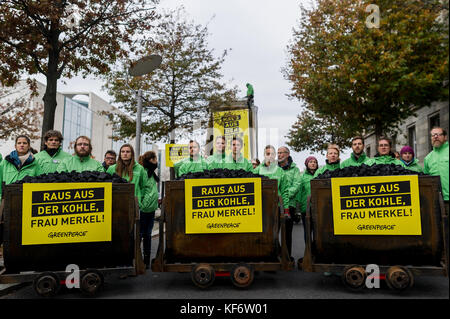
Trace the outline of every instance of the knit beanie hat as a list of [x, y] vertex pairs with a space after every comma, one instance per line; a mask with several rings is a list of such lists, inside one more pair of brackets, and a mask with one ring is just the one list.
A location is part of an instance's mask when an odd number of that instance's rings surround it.
[[312, 156], [310, 156], [306, 158], [305, 163], [306, 168], [307, 166], [309, 161], [314, 160], [316, 160], [317, 163], [319, 161], [317, 161], [316, 157]]
[[415, 156], [413, 148], [409, 146], [405, 146], [401, 149], [400, 153], [401, 155], [406, 152], [408, 152], [412, 154], [414, 158], [414, 156]]

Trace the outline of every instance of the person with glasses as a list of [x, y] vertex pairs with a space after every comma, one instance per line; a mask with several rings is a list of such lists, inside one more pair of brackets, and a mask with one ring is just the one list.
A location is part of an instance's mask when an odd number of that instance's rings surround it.
[[79, 136], [75, 141], [75, 153], [74, 155], [63, 160], [58, 166], [56, 172], [70, 172], [75, 171], [79, 173], [86, 171], [93, 171], [104, 172], [104, 169], [101, 163], [91, 157], [92, 153], [92, 146], [90, 138], [86, 136]]
[[102, 165], [105, 171], [106, 172], [110, 166], [116, 164], [116, 160], [117, 156], [116, 152], [113, 150], [109, 150], [105, 153], [104, 158]]
[[35, 157], [42, 169], [43, 173], [47, 174], [56, 172], [58, 165], [65, 159], [71, 157], [70, 154], [62, 150], [62, 145], [63, 137], [60, 131], [54, 130], [50, 130], [45, 133], [44, 138], [44, 149], [35, 155]]
[[375, 164], [392, 164], [399, 165], [405, 167], [405, 165], [401, 161], [397, 159], [395, 154], [392, 150], [392, 140], [389, 138], [385, 136], [381, 136], [378, 141], [377, 148], [377, 153], [373, 159]]
[[431, 143], [434, 149], [424, 158], [424, 173], [429, 175], [440, 176], [442, 188], [442, 193], [445, 203], [446, 210], [448, 216], [449, 204], [449, 147], [447, 138], [447, 134], [446, 130], [440, 127], [433, 127], [430, 133], [431, 135]]

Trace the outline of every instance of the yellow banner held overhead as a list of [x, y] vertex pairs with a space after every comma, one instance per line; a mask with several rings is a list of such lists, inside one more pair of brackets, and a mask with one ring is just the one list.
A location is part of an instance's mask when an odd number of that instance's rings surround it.
[[231, 153], [231, 145], [233, 137], [239, 137], [243, 140], [244, 144], [242, 150], [242, 154], [245, 158], [250, 159], [250, 153], [249, 120], [249, 116], [248, 109], [239, 109], [241, 110], [220, 111], [214, 112], [213, 116], [214, 118], [214, 140], [220, 135], [225, 137], [226, 144], [226, 148], [225, 150], [227, 154]]
[[111, 241], [112, 231], [112, 183], [24, 183], [23, 189], [22, 232], [22, 245], [56, 244], [63, 243], [96, 242]]
[[332, 190], [334, 235], [421, 235], [421, 223], [418, 175], [405, 175], [403, 176], [385, 176], [365, 177], [331, 178]]
[[186, 234], [218, 233], [239, 233], [262, 232], [262, 213], [261, 178], [231, 178], [229, 179], [185, 179], [185, 230]]
[[166, 144], [165, 147], [165, 151], [166, 167], [174, 167], [174, 164], [181, 160], [185, 159], [185, 158], [189, 157], [189, 145], [187, 144]]

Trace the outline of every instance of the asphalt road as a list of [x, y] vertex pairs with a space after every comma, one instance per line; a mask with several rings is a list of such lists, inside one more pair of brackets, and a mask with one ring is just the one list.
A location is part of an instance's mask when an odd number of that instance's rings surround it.
[[[68, 289], [64, 287], [54, 299], [72, 299], [76, 298], [107, 299], [136, 299], [171, 300], [176, 299], [183, 300], [187, 299], [200, 301], [204, 299], [221, 300], [263, 299], [280, 300], [284, 302], [295, 302], [297, 300], [338, 299], [367, 299], [449, 299], [449, 279], [445, 277], [425, 276], [415, 278], [414, 286], [408, 290], [400, 293], [390, 290], [382, 280], [380, 288], [366, 289], [356, 292], [348, 290], [342, 283], [339, 276], [325, 276], [321, 273], [309, 273], [296, 270], [288, 272], [267, 273], [262, 272], [255, 276], [255, 280], [248, 289], [239, 289], [232, 285], [229, 277], [217, 277], [213, 285], [205, 290], [196, 287], [192, 282], [189, 273], [152, 273], [150, 269], [144, 275], [122, 279], [114, 276], [106, 277], [103, 289], [95, 297], [85, 297], [78, 289]], [[1, 297], [0, 300], [11, 299], [44, 299], [35, 293], [34, 289], [29, 285]], [[303, 241], [303, 225], [294, 225], [294, 238], [302, 239], [294, 243], [293, 254], [296, 260], [303, 255], [304, 246]], [[158, 239], [154, 238], [152, 242], [152, 256], [157, 252]]]

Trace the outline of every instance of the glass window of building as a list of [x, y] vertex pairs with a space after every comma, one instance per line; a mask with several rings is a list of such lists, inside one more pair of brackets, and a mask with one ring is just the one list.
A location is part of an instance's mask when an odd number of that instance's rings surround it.
[[77, 137], [83, 135], [91, 138], [92, 126], [92, 111], [88, 107], [87, 103], [82, 103], [73, 100], [69, 98], [65, 97], [64, 108], [63, 134], [64, 138], [63, 143], [63, 150], [71, 154], [73, 153], [74, 147], [74, 142]]

